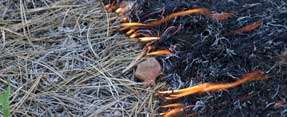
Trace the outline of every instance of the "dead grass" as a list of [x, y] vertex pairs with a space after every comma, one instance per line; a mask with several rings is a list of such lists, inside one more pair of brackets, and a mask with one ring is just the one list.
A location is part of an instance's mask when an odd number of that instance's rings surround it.
[[155, 115], [158, 103], [154, 101], [153, 92], [162, 85], [149, 89], [143, 88], [142, 84], [135, 82], [131, 73], [123, 75], [121, 73], [136, 56], [141, 50], [134, 40], [130, 40], [124, 36], [112, 32], [118, 24], [114, 15], [106, 12], [102, 3], [98, 0], [84, 1], [86, 0], [21, 0], [17, 1], [9, 0], [2, 0], [0, 3], [0, 70], [0, 85], [1, 90], [5, 90], [9, 81], [12, 89], [10, 100], [11, 104], [11, 114], [18, 116], [112, 116], [133, 116], [141, 114], [146, 114]]

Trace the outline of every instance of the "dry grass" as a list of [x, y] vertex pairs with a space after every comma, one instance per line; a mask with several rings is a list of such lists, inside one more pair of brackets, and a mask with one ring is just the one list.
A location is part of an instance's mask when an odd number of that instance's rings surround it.
[[0, 3], [0, 70], [0, 87], [2, 91], [7, 87], [8, 81], [12, 89], [10, 100], [11, 104], [11, 114], [21, 116], [112, 116], [123, 116], [132, 116], [142, 114], [147, 114], [156, 115], [157, 103], [154, 99], [153, 93], [160, 85], [151, 89], [143, 88], [141, 83], [135, 82], [131, 72], [124, 75], [121, 73], [136, 56], [141, 50], [138, 44], [122, 35], [113, 33], [113, 31], [118, 24], [116, 20], [116, 16], [107, 12], [99, 0], [35, 0], [2, 0]]

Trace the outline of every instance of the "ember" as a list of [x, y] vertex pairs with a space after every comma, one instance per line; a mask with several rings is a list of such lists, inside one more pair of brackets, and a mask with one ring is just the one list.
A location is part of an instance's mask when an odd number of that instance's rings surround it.
[[184, 110], [185, 105], [181, 103], [177, 103], [175, 104], [171, 104], [163, 106], [160, 106], [160, 108], [171, 108], [168, 112], [160, 113], [161, 116], [166, 117], [170, 117], [179, 116]]
[[125, 8], [121, 7], [122, 8], [118, 8], [115, 12], [119, 14], [125, 12]]
[[160, 40], [160, 37], [142, 37], [138, 39], [142, 42], [148, 42], [156, 40]]
[[238, 33], [236, 34], [240, 33], [249, 32], [254, 30], [260, 27], [263, 23], [262, 21], [259, 21], [253, 24], [250, 24], [241, 28], [234, 31], [234, 33]]
[[209, 13], [210, 11], [204, 8], [196, 8], [198, 9], [193, 9], [179, 12], [175, 13], [172, 14], [167, 16], [162, 19], [147, 23], [148, 24], [138, 23], [123, 23], [122, 26], [125, 27], [151, 27], [161, 24], [170, 20], [176, 17], [187, 15], [196, 14], [208, 15], [211, 13]]
[[138, 32], [137, 34], [136, 32], [132, 34], [128, 37], [132, 38], [136, 38], [138, 36]]
[[146, 54], [149, 56], [162, 55], [168, 55], [172, 54], [171, 51], [167, 50], [159, 50], [152, 52]]
[[135, 29], [131, 29], [125, 34], [129, 35], [135, 32], [137, 30]]
[[180, 98], [188, 95], [200, 93], [206, 92], [215, 91], [232, 88], [244, 83], [256, 80], [264, 80], [268, 78], [268, 76], [267, 75], [263, 75], [261, 71], [257, 70], [244, 76], [239, 80], [235, 82], [231, 83], [222, 84], [206, 83], [201, 84], [188, 88], [179, 90], [167, 91], [160, 91], [157, 93], [162, 94], [168, 94], [169, 96], [164, 99], [171, 100], [172, 100]]

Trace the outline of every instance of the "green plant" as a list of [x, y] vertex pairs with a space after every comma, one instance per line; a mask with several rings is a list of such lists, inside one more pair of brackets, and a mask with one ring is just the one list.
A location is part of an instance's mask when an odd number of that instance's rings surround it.
[[0, 108], [4, 117], [9, 117], [10, 115], [9, 107], [9, 103], [10, 89], [10, 85], [8, 85], [8, 89], [7, 87], [6, 93], [2, 92], [4, 93], [0, 92], [0, 107], [2, 108]]

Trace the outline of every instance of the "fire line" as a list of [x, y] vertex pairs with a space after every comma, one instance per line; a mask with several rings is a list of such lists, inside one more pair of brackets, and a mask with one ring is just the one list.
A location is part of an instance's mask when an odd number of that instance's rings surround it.
[[207, 16], [214, 20], [218, 21], [222, 21], [227, 19], [235, 15], [231, 13], [215, 13], [217, 12], [212, 13], [212, 12], [205, 8], [197, 8], [195, 9], [194, 9], [183, 11], [178, 12], [174, 13], [171, 14], [162, 19], [150, 22], [145, 24], [144, 23], [132, 22], [128, 23], [124, 23], [123, 22], [122, 27], [152, 27], [161, 24], [170, 20], [176, 17], [182, 16], [195, 14], [199, 14]]
[[221, 83], [217, 84], [213, 83], [205, 83], [201, 84], [188, 88], [178, 90], [170, 91], [159, 91], [158, 93], [163, 95], [167, 95], [168, 96], [164, 98], [167, 100], [172, 100], [180, 98], [186, 96], [194, 94], [202, 93], [206, 92], [215, 91], [232, 88], [244, 83], [256, 80], [263, 80], [268, 78], [268, 75], [264, 75], [261, 70], [256, 70], [256, 71], [249, 73], [244, 76], [241, 79], [231, 83]]
[[204, 8], [195, 8], [197, 9], [193, 9], [184, 11], [177, 12], [169, 15], [162, 19], [150, 22], [146, 24], [142, 23], [138, 23], [134, 22], [130, 23], [124, 23], [123, 22], [122, 27], [151, 27], [161, 24], [170, 20], [176, 17], [181, 16], [195, 14], [209, 15], [210, 13], [210, 11], [208, 9]]
[[160, 37], [142, 37], [138, 39], [142, 42], [148, 42], [156, 40], [160, 40]]
[[167, 50], [158, 50], [153, 52], [147, 53], [148, 56], [161, 55], [168, 55], [172, 54], [171, 51]]
[[174, 103], [176, 104], [171, 104], [163, 106], [160, 106], [160, 108], [173, 108], [171, 109], [170, 110], [166, 112], [160, 113], [161, 116], [166, 117], [173, 117], [178, 115], [182, 113], [183, 111], [184, 113], [184, 109], [185, 105], [181, 103]]

